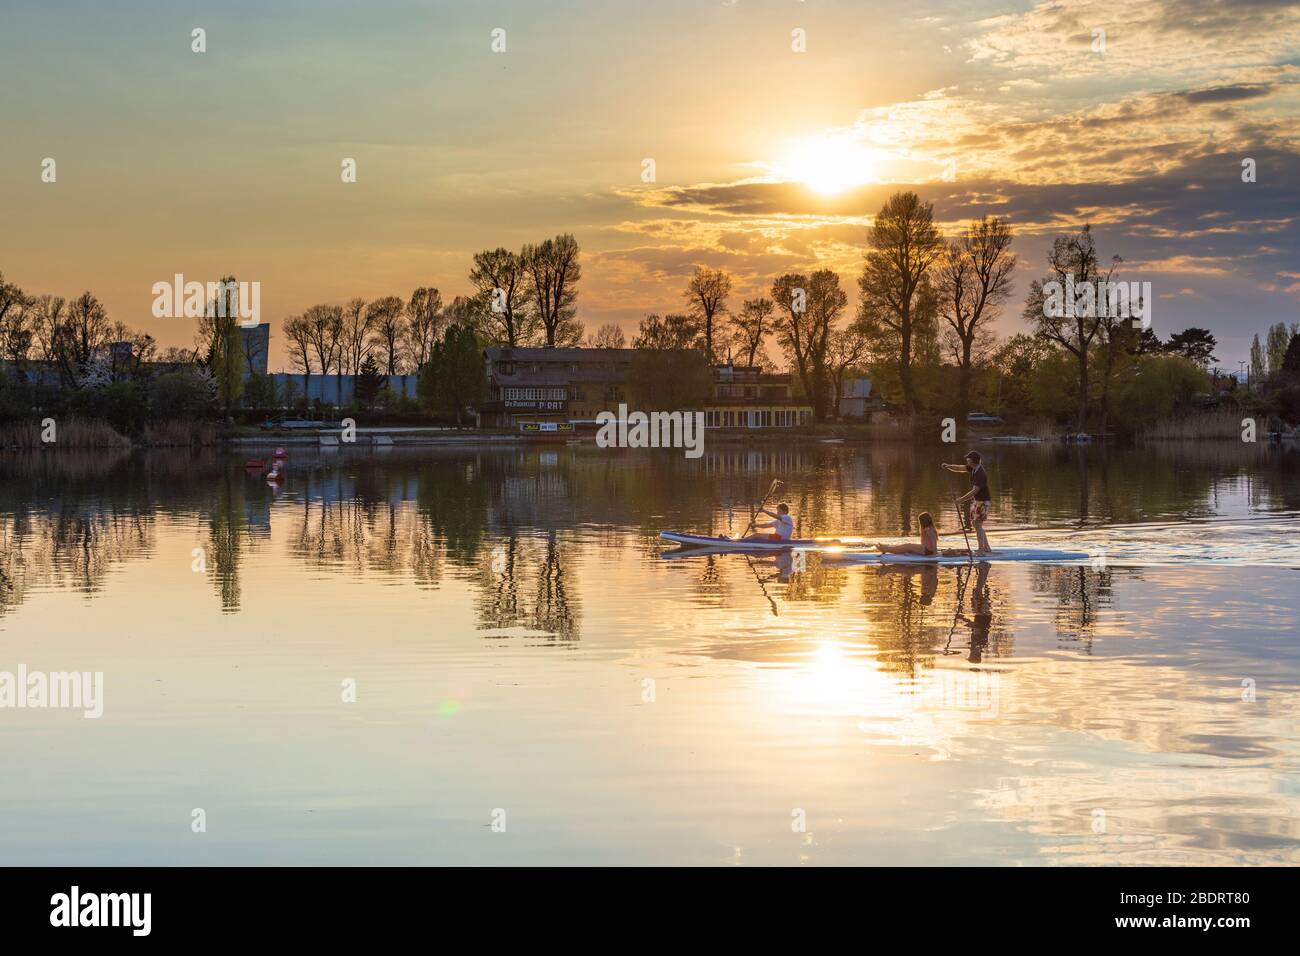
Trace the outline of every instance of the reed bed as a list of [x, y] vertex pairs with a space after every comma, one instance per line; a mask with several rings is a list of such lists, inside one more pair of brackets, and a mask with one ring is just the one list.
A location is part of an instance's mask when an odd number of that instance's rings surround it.
[[[1242, 441], [1243, 429], [1243, 419], [1252, 417], [1241, 411], [1216, 410], [1173, 417], [1157, 422], [1143, 431], [1141, 437], [1150, 440], [1224, 440]], [[1267, 421], [1262, 417], [1256, 419], [1256, 433], [1260, 441], [1268, 429]]]
[[36, 449], [48, 447], [74, 449], [105, 448], [130, 448], [130, 440], [103, 422], [69, 418], [55, 422], [54, 441], [47, 443], [42, 440], [42, 434], [45, 430], [40, 421], [17, 422], [0, 426], [0, 448]]

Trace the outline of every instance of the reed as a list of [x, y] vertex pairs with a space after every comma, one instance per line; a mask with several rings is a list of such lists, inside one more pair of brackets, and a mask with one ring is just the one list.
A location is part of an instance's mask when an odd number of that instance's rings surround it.
[[[1225, 440], [1242, 441], [1242, 419], [1248, 416], [1239, 411], [1217, 410], [1182, 415], [1161, 420], [1148, 427], [1141, 433], [1141, 437], [1148, 440]], [[1261, 438], [1267, 424], [1262, 418], [1257, 420], [1257, 428]]]
[[70, 418], [57, 421], [54, 426], [54, 441], [47, 443], [42, 440], [43, 427], [39, 421], [15, 422], [0, 427], [0, 447], [24, 449], [52, 448], [77, 449], [102, 448], [130, 448], [130, 440], [105, 423]]

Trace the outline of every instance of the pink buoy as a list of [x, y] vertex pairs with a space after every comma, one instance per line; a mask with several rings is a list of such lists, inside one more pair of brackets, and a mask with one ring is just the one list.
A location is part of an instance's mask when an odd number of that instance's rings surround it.
[[274, 454], [274, 458], [281, 459], [287, 457], [287, 451], [282, 447], [277, 447]]

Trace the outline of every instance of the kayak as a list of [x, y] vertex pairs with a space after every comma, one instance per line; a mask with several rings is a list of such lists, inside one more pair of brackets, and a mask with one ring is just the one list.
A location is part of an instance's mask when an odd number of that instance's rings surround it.
[[807, 550], [839, 549], [862, 545], [863, 541], [845, 542], [838, 539], [792, 539], [784, 541], [749, 541], [721, 536], [708, 536], [687, 534], [669, 531], [661, 531], [660, 538], [679, 544], [686, 548], [694, 548], [737, 552], [748, 551], [776, 551], [796, 549]]

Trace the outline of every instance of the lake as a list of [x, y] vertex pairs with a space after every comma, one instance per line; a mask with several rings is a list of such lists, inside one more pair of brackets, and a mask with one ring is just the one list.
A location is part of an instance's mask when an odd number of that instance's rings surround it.
[[59, 708], [0, 708], [0, 860], [7, 864], [788, 864], [1300, 864], [1300, 452], [1265, 445], [983, 446], [994, 493], [993, 542], [1071, 548], [1092, 556], [1072, 565], [1000, 564], [934, 568], [862, 566], [809, 554], [801, 571], [779, 556], [664, 557], [659, 529], [739, 534], [772, 478], [783, 478], [799, 535], [914, 535], [916, 512], [930, 509], [947, 529], [964, 480], [938, 468], [965, 449], [819, 443], [727, 445], [711, 440], [703, 458], [572, 445], [291, 451], [282, 488], [244, 471], [244, 451], [6, 454], [0, 467], [0, 671], [103, 672], [102, 717]]

